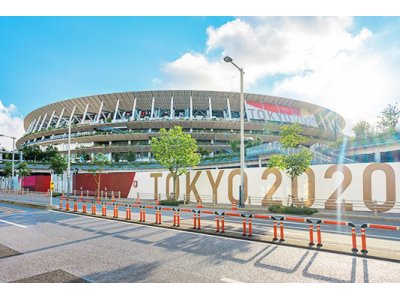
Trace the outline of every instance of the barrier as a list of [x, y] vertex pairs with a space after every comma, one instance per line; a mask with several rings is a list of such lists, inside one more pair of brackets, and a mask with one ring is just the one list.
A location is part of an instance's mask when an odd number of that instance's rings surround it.
[[246, 219], [245, 215], [242, 215], [242, 223], [243, 231], [242, 236], [246, 236], [247, 235], [246, 230], [247, 225], [246, 224]]
[[106, 203], [103, 202], [102, 205], [102, 216], [106, 216], [107, 214], [107, 207]]
[[70, 206], [69, 199], [67, 199], [66, 202], [66, 211], [69, 211], [70, 210]]
[[176, 226], [177, 222], [177, 210], [176, 212], [175, 208], [173, 208], [173, 226]]
[[221, 229], [220, 233], [224, 233], [225, 231], [225, 216], [236, 217], [242, 217], [243, 230], [243, 234], [245, 237], [246, 233], [246, 222], [245, 215], [243, 214], [232, 212], [223, 212], [221, 215]]
[[316, 225], [317, 223], [316, 227], [317, 225], [317, 247], [322, 247], [321, 229], [320, 223], [321, 225], [321, 220], [317, 220]]
[[155, 203], [158, 207], [160, 204], [160, 202], [158, 197], [156, 194], [155, 199]]
[[59, 209], [62, 210], [63, 208], [63, 202], [62, 204], [63, 200], [61, 196], [60, 200], [60, 204]]
[[199, 198], [197, 206], [197, 208], [203, 208], [202, 203], [202, 202], [201, 198]]
[[314, 240], [314, 230], [312, 221], [309, 219], [307, 219], [306, 222], [309, 223], [309, 246], [311, 247], [315, 245]]
[[137, 199], [136, 203], [139, 204], [140, 204], [140, 199], [139, 194], [138, 192]]
[[129, 204], [126, 204], [126, 220], [131, 220], [131, 208]]
[[117, 203], [113, 203], [114, 207], [113, 212], [113, 218], [118, 218], [118, 204]]
[[74, 202], [73, 211], [76, 212], [78, 211], [78, 207], [77, 202], [75, 199]]
[[215, 212], [216, 216], [215, 215], [216, 227], [216, 231], [217, 233], [220, 232], [220, 217], [218, 213], [219, 212]]
[[248, 225], [249, 227], [249, 231], [248, 236], [250, 237], [254, 236], [252, 234], [252, 215], [249, 216], [249, 221]]
[[400, 226], [389, 225], [379, 224], [362, 224], [361, 227], [361, 236], [362, 248], [361, 252], [365, 255], [368, 253], [366, 239], [366, 228], [369, 228], [383, 230], [400, 231]]
[[94, 200], [92, 203], [91, 209], [91, 213], [92, 215], [96, 215], [96, 204]]
[[197, 214], [195, 210], [193, 210], [193, 229], [197, 229]]
[[82, 213], [86, 214], [87, 212], [87, 206], [85, 201], [83, 199], [82, 209]]
[[356, 232], [355, 225], [351, 223], [349, 223], [349, 226], [351, 226], [352, 243], [352, 247], [351, 251], [356, 253], [357, 252], [358, 252], [356, 241]]
[[140, 222], [145, 222], [146, 220], [146, 215], [145, 206], [140, 206]]

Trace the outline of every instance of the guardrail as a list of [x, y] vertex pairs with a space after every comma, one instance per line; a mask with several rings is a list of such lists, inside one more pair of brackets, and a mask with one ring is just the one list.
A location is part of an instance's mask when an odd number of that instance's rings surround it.
[[[162, 213], [168, 213], [173, 215], [173, 227], [180, 227], [181, 220], [181, 214], [189, 214], [189, 219], [193, 218], [193, 227], [188, 227], [197, 230], [202, 230], [202, 217], [215, 216], [215, 232], [221, 235], [225, 233], [226, 222], [234, 222], [235, 219], [241, 219], [241, 232], [243, 237], [253, 237], [253, 219], [262, 220], [272, 222], [273, 235], [272, 242], [277, 242], [281, 243], [285, 242], [285, 222], [290, 222], [308, 224], [308, 229], [305, 229], [308, 242], [308, 247], [318, 249], [323, 248], [321, 225], [334, 226], [338, 226], [351, 229], [351, 251], [355, 254], [358, 252], [357, 243], [356, 225], [351, 222], [326, 219], [313, 219], [308, 217], [284, 216], [273, 214], [252, 214], [246, 215], [241, 212], [233, 211], [226, 211], [220, 212], [207, 209], [194, 209], [140, 204], [119, 202], [97, 201], [89, 199], [72, 199], [60, 198], [60, 210], [64, 210], [70, 212], [71, 202], [73, 202], [73, 212], [78, 214], [78, 203], [82, 203], [81, 214], [87, 214], [87, 203], [91, 204], [91, 215], [96, 216], [97, 214], [96, 205], [101, 204], [101, 217], [107, 217], [107, 209], [110, 205], [113, 209], [113, 219], [120, 219], [118, 206], [125, 206], [125, 220], [132, 221], [132, 210], [136, 208], [139, 210], [139, 218], [138, 222], [146, 223], [146, 212], [149, 210], [155, 212], [155, 224], [162, 225]], [[366, 228], [385, 230], [392, 230], [400, 231], [400, 226], [396, 226], [379, 224], [364, 224], [360, 226], [362, 247], [361, 253], [366, 256], [368, 252], [366, 244]], [[317, 237], [317, 244], [315, 244], [314, 237], [315, 232]]]

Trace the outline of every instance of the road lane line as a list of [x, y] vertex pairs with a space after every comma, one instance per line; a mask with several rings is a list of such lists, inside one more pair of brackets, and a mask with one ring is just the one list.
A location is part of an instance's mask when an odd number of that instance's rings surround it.
[[243, 282], [235, 280], [230, 278], [224, 278], [226, 277], [219, 279], [223, 282], [230, 283], [243, 283]]
[[12, 225], [23, 228], [27, 228], [27, 226], [22, 225], [7, 221], [0, 219], [0, 222], [6, 223], [7, 224]]

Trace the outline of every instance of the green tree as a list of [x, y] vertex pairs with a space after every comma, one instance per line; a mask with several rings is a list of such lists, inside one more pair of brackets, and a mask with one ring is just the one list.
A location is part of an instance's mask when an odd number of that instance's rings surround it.
[[35, 161], [35, 162], [42, 159], [42, 156], [43, 154], [39, 146], [35, 145], [31, 145], [33, 146], [23, 146], [20, 150], [23, 154], [24, 159], [27, 161]]
[[77, 150], [76, 154], [76, 158], [81, 162], [86, 162], [90, 161], [91, 158], [88, 152], [83, 148], [79, 148], [81, 149]]
[[202, 157], [208, 156], [210, 152], [206, 149], [202, 147], [199, 147], [198, 150], [198, 152], [201, 156]]
[[386, 106], [384, 110], [381, 113], [379, 117], [380, 121], [380, 124], [385, 131], [395, 131], [399, 122], [400, 114], [400, 110], [397, 105], [397, 101], [394, 105], [390, 104]]
[[234, 153], [239, 153], [240, 151], [240, 140], [231, 140], [230, 143], [231, 148]]
[[299, 124], [294, 124], [290, 125], [285, 125], [281, 127], [280, 137], [281, 136], [279, 142], [282, 144], [284, 148], [298, 148], [299, 145], [304, 143], [308, 140], [305, 136], [301, 135], [301, 133], [303, 129]]
[[131, 151], [130, 150], [127, 154], [126, 159], [127, 157], [127, 161], [131, 163], [135, 161], [135, 157], [136, 157], [135, 153]]
[[[291, 186], [293, 187], [294, 182], [295, 178], [299, 176], [305, 172], [310, 167], [312, 159], [312, 153], [306, 148], [302, 148], [298, 153], [290, 154], [280, 154], [272, 155], [269, 160], [267, 164], [267, 168], [276, 168], [282, 171], [284, 171], [291, 180]], [[299, 126], [296, 124], [291, 126], [282, 126], [287, 128], [282, 130], [280, 142], [285, 149], [294, 148], [299, 148], [300, 143], [304, 143], [307, 139], [301, 136], [301, 131], [298, 130]], [[292, 194], [292, 204], [297, 197], [298, 196]], [[289, 129], [288, 127], [294, 127]]]
[[12, 176], [12, 164], [11, 162], [7, 162], [4, 164], [3, 173], [5, 178], [7, 178], [7, 182], [6, 184], [10, 189], [10, 179]]
[[52, 158], [58, 155], [58, 150], [55, 146], [51, 145], [48, 145], [43, 153], [43, 161], [48, 162], [49, 162], [53, 159]]
[[360, 120], [353, 126], [352, 130], [354, 133], [356, 138], [368, 138], [372, 136], [373, 134], [373, 127], [368, 121]]
[[97, 189], [97, 196], [100, 197], [101, 177], [102, 172], [104, 171], [105, 167], [109, 165], [110, 163], [105, 155], [101, 153], [99, 153], [95, 155], [93, 160], [88, 170], [93, 176], [94, 179], [96, 183]]
[[49, 167], [51, 171], [52, 169], [53, 174], [58, 175], [62, 175], [67, 170], [68, 164], [65, 158], [59, 154], [58, 153], [52, 157], [49, 162]]
[[197, 151], [197, 141], [191, 137], [191, 135], [182, 132], [182, 127], [176, 126], [168, 131], [164, 128], [160, 129], [160, 137], [151, 139], [151, 149], [156, 161], [168, 169], [172, 175], [173, 181], [173, 191], [174, 199], [176, 199], [177, 182], [177, 178], [188, 171], [188, 168], [197, 166], [200, 161], [200, 155]]
[[22, 182], [24, 178], [25, 177], [30, 175], [31, 173], [31, 169], [29, 167], [27, 162], [20, 162], [16, 167], [17, 173], [19, 177], [20, 183], [21, 188], [22, 186]]

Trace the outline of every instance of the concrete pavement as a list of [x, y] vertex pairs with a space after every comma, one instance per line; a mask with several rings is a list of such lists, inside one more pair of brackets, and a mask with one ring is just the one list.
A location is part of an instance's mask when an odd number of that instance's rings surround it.
[[28, 281], [32, 278], [46, 278], [37, 275], [53, 272], [60, 281], [72, 278], [93, 282], [399, 282], [400, 274], [400, 263], [309, 250], [228, 238], [140, 225], [23, 207], [0, 204], [2, 208], [22, 210], [8, 215], [0, 209], [0, 219], [8, 223], [0, 222], [0, 244], [19, 253], [0, 259], [0, 282]]

